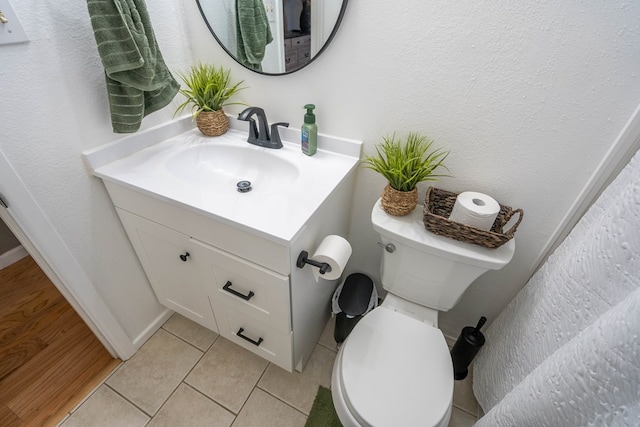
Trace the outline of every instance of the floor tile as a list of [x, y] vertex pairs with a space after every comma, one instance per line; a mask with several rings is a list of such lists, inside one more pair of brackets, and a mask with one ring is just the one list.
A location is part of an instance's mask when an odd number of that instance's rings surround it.
[[74, 412], [61, 424], [61, 427], [84, 427], [89, 426], [114, 427], [129, 426], [127, 427], [145, 426], [149, 419], [149, 417], [115, 392], [105, 385], [102, 385]]
[[232, 423], [234, 419], [234, 415], [219, 405], [183, 383], [178, 388], [166, 403], [161, 408], [148, 425], [148, 427], [174, 427], [179, 426], [200, 427], [229, 427]]
[[318, 343], [332, 350], [337, 352], [338, 349], [336, 341], [334, 340], [335, 320], [335, 316], [332, 315], [329, 320], [324, 330], [323, 331]]
[[337, 353], [317, 344], [307, 364], [302, 373], [296, 371], [290, 373], [274, 365], [270, 365], [258, 384], [259, 387], [276, 397], [291, 405], [305, 414], [308, 415], [313, 403], [319, 385], [330, 388], [332, 368]]
[[464, 380], [454, 381], [454, 386], [453, 405], [458, 408], [463, 410], [471, 414], [478, 414], [478, 404], [472, 390], [472, 379], [473, 375], [472, 368], [470, 366], [468, 375]]
[[163, 403], [177, 387], [201, 357], [203, 353], [199, 350], [160, 328], [141, 348], [135, 355], [107, 380], [108, 385], [150, 415], [154, 415]]
[[452, 413], [450, 421], [447, 427], [471, 427], [477, 421], [475, 417], [471, 415], [464, 411], [458, 409], [454, 407]]
[[184, 317], [177, 313], [176, 313], [161, 327], [167, 331], [168, 331], [191, 344], [201, 350], [206, 351], [218, 337], [218, 334]]
[[232, 427], [304, 427], [307, 418], [305, 415], [258, 388], [255, 388], [237, 418]]
[[235, 414], [239, 412], [254, 387], [268, 364], [266, 360], [223, 338], [218, 338], [184, 381], [225, 407]]

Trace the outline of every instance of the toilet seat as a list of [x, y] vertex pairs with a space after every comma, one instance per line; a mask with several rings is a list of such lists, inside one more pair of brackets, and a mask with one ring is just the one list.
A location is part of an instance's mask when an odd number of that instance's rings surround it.
[[453, 396], [453, 367], [446, 342], [440, 330], [381, 305], [359, 321], [341, 348], [338, 360], [339, 381], [343, 399], [351, 414], [362, 426], [446, 426], [449, 419]]

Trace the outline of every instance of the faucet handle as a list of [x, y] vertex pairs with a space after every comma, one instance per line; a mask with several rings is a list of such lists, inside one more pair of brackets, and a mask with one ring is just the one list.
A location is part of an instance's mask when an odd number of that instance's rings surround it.
[[271, 124], [271, 143], [275, 145], [277, 149], [283, 146], [281, 140], [279, 133], [278, 126], [288, 127], [290, 123], [282, 122], [279, 122]]

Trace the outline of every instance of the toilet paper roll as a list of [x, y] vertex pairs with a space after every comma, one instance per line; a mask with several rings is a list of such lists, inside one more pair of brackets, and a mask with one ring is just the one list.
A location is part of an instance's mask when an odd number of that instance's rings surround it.
[[450, 220], [483, 230], [488, 231], [490, 230], [500, 210], [500, 206], [498, 202], [488, 195], [481, 193], [468, 191], [460, 193], [457, 197], [451, 213], [449, 217]]
[[322, 275], [319, 272], [319, 268], [311, 266], [316, 282], [320, 277], [329, 280], [334, 280], [339, 278], [342, 274], [352, 253], [352, 248], [348, 241], [340, 236], [334, 235], [329, 235], [324, 238], [311, 258], [315, 261], [330, 264], [331, 270]]

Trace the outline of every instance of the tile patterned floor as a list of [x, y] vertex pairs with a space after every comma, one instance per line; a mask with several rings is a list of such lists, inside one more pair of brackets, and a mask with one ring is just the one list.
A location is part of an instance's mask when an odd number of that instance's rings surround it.
[[[289, 427], [304, 426], [319, 385], [330, 387], [331, 372], [337, 349], [332, 337], [334, 322], [330, 320], [303, 373], [289, 373], [181, 316], [174, 314], [140, 349], [131, 359], [124, 363], [61, 422], [59, 427], [92, 426], [147, 426], [151, 427], [168, 426], [217, 426], [221, 427], [264, 426]], [[456, 381], [454, 392], [454, 407], [449, 427], [471, 427], [476, 420], [478, 406], [471, 389], [471, 374], [465, 381]]]

